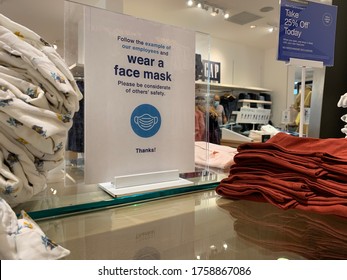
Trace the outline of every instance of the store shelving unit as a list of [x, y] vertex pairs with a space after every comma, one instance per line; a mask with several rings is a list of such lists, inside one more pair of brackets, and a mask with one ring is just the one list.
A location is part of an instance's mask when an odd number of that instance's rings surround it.
[[[271, 113], [271, 109], [272, 101], [259, 100], [247, 99], [238, 99], [238, 111], [232, 111], [236, 116], [236, 123], [245, 124], [245, 123], [258, 124], [265, 124], [269, 121]], [[205, 95], [213, 96], [214, 94], [218, 94], [222, 95], [229, 92], [235, 95], [236, 97], [242, 92], [258, 94], [263, 93], [269, 94], [272, 91], [269, 89], [257, 87], [252, 87], [236, 85], [225, 84], [209, 83], [197, 81], [195, 83], [196, 95]], [[257, 104], [257, 108], [251, 108], [250, 103]], [[270, 109], [264, 107], [266, 104]]]
[[252, 87], [229, 84], [223, 84], [211, 83], [196, 81], [195, 86], [197, 90], [207, 89], [209, 85], [210, 91], [228, 92], [233, 91], [241, 91], [256, 92], [260, 93], [261, 92], [271, 92], [271, 90], [269, 89], [257, 87]]

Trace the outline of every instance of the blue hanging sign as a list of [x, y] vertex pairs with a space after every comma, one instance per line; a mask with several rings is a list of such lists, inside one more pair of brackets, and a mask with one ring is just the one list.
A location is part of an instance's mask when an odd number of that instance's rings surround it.
[[329, 5], [303, 0], [281, 0], [279, 37], [278, 52], [278, 60], [288, 61], [292, 58], [317, 61], [322, 61], [325, 66], [333, 66], [334, 62], [334, 55], [337, 13], [337, 7], [333, 5]]

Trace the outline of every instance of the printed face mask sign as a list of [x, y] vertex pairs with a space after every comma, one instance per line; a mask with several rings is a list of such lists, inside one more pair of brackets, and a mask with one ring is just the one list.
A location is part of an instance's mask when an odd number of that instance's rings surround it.
[[87, 7], [85, 11], [85, 104], [86, 110], [85, 183], [100, 183], [112, 181], [114, 176], [118, 176], [172, 170], [183, 172], [194, 171], [194, 93], [195, 53], [195, 33], [184, 29], [173, 27], [93, 8]]
[[161, 124], [161, 117], [159, 112], [154, 106], [147, 104], [142, 104], [144, 105], [139, 105], [133, 112], [131, 116], [131, 125], [134, 132], [139, 136], [144, 138], [148, 138], [153, 136], [159, 131]]

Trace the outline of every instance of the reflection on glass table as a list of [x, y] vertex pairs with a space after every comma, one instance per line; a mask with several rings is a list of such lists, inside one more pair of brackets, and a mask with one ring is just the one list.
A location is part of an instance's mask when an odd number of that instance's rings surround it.
[[29, 213], [35, 220], [63, 215], [68, 215], [85, 211], [89, 211], [96, 210], [101, 208], [119, 206], [142, 201], [148, 201], [165, 197], [179, 195], [192, 192], [209, 189], [213, 189], [219, 181], [227, 176], [224, 170], [196, 167], [195, 172], [180, 174], [180, 177], [188, 180], [192, 182], [191, 186], [185, 187], [179, 187], [166, 190], [160, 190], [143, 193], [130, 194], [122, 197], [118, 197], [114, 198], [104, 191], [96, 184], [84, 184], [84, 167], [82, 163], [81, 165], [65, 165], [65, 167], [57, 170], [54, 174], [50, 174], [49, 181], [46, 189], [33, 197], [32, 199], [15, 207], [14, 211], [19, 214], [22, 209]]
[[290, 252], [299, 255], [306, 259], [347, 259], [347, 227], [345, 218], [332, 215], [326, 215], [318, 214], [306, 211], [294, 210], [282, 210], [268, 203], [254, 202], [244, 200], [229, 202], [224, 198], [217, 201], [221, 208], [229, 212], [234, 221], [234, 231], [238, 237], [252, 244], [256, 245], [273, 252]]
[[213, 190], [209, 190], [142, 203], [135, 203], [120, 207], [65, 217], [40, 221], [39, 225], [47, 234], [58, 243], [72, 252], [66, 259], [161, 259], [216, 260], [220, 259], [241, 260], [313, 259], [345, 259], [347, 255], [347, 228], [345, 224], [345, 219], [330, 215], [320, 215], [296, 210], [284, 211], [266, 203], [243, 201], [234, 201], [219, 197]]

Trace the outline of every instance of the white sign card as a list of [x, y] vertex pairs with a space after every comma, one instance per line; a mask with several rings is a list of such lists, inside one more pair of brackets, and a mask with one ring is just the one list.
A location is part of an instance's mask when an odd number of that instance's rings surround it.
[[179, 170], [179, 172], [194, 172], [194, 148], [195, 46], [195, 33], [191, 31], [90, 7], [85, 7], [85, 14], [85, 160], [85, 183], [109, 182], [116, 176], [171, 170]]

